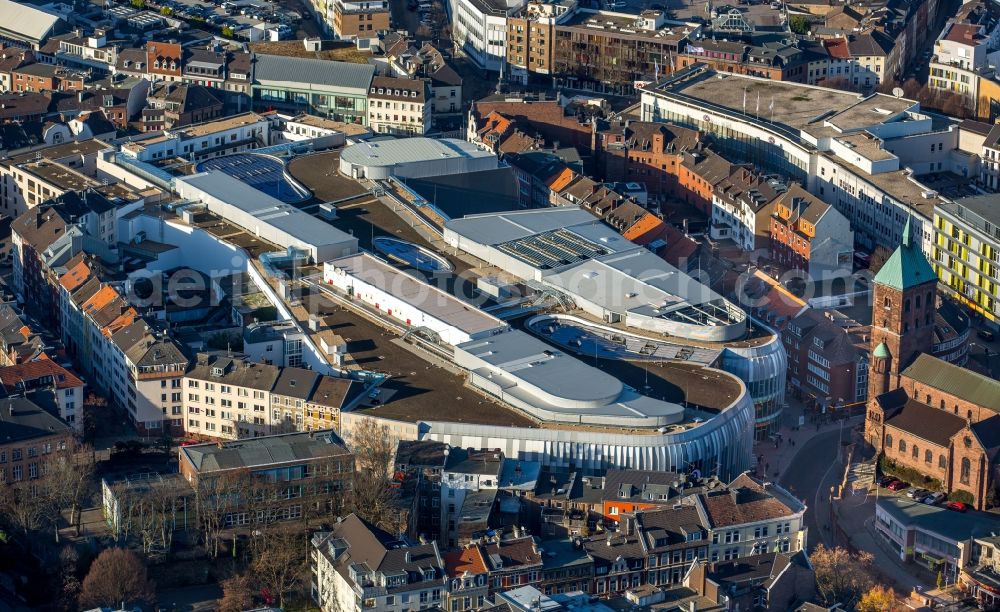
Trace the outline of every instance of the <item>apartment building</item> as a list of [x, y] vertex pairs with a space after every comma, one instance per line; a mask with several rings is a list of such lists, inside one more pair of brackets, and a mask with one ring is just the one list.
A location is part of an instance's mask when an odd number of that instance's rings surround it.
[[696, 131], [668, 124], [626, 120], [622, 118], [612, 122], [608, 128], [597, 132], [600, 169], [603, 180], [610, 182], [640, 182], [645, 184], [648, 193], [656, 197], [676, 193], [679, 170], [686, 151], [700, 149], [700, 134]]
[[340, 428], [340, 415], [343, 410], [349, 410], [365, 397], [364, 385], [355, 381], [323, 375], [298, 367], [286, 367], [254, 362], [242, 356], [200, 353], [184, 377], [184, 433], [227, 439], [258, 437], [276, 433]]
[[987, 323], [995, 328], [1000, 328], [1000, 304], [997, 299], [1000, 277], [998, 272], [1000, 251], [1000, 195], [982, 195], [963, 198], [939, 204], [934, 210], [934, 247], [931, 262], [941, 282], [940, 287], [944, 294], [956, 300], [981, 316]]
[[775, 179], [766, 177], [747, 168], [738, 168], [735, 172], [715, 185], [712, 197], [712, 209], [710, 233], [713, 239], [730, 239], [744, 251], [760, 254], [768, 250], [770, 243], [770, 219], [778, 197], [787, 191], [787, 187]]
[[311, 589], [313, 599], [323, 612], [361, 611], [371, 609], [399, 612], [442, 606], [445, 601], [448, 585], [444, 561], [435, 542], [413, 545], [406, 543], [351, 513], [337, 521], [331, 531], [313, 534], [311, 561], [312, 574]]
[[729, 560], [770, 552], [798, 552], [806, 549], [807, 530], [804, 519], [806, 505], [778, 484], [751, 476], [749, 472], [740, 475], [726, 486], [698, 494], [694, 501], [708, 534], [706, 538], [709, 542], [708, 557], [710, 561]]
[[390, 17], [389, 4], [387, 0], [334, 0], [333, 5], [333, 27], [336, 34], [340, 39], [373, 38], [378, 32], [390, 29]]
[[0, 399], [0, 485], [34, 481], [45, 476], [45, 464], [57, 458], [73, 447], [74, 442], [72, 429], [65, 423], [26, 398]]
[[[450, 64], [451, 56], [427, 42], [418, 48], [404, 44], [406, 40], [399, 40], [396, 45], [390, 45], [386, 50], [389, 60], [390, 71], [395, 76], [429, 80], [431, 92], [431, 114], [444, 115], [459, 113], [463, 111], [462, 92], [463, 79]], [[399, 35], [389, 34], [384, 42], [389, 42], [389, 37]]]
[[412, 79], [395, 77], [375, 76], [372, 80], [368, 97], [368, 124], [375, 132], [388, 134], [411, 135], [423, 135], [429, 131], [432, 124], [430, 100], [431, 96], [429, 83], [422, 79]]
[[7, 396], [23, 396], [43, 407], [51, 407], [53, 413], [70, 426], [77, 434], [83, 431], [83, 418], [84, 382], [74, 374], [51, 359], [44, 358], [32, 361], [0, 368], [0, 385]]
[[40, 63], [30, 63], [14, 69], [10, 71], [10, 79], [13, 92], [74, 92], [83, 90], [87, 79], [87, 73], [62, 67]]
[[183, 127], [191, 124], [208, 122], [222, 117], [223, 103], [208, 86], [180, 82], [159, 82], [153, 84], [147, 96], [147, 103], [142, 112], [143, 131], [156, 131]]
[[853, 270], [854, 237], [848, 220], [837, 210], [796, 183], [777, 197], [770, 217], [769, 238], [770, 259], [784, 270], [799, 270], [818, 280]]
[[553, 41], [556, 21], [578, 8], [576, 0], [546, 1], [532, 0], [521, 10], [509, 17], [507, 21], [507, 37], [508, 45], [506, 59], [511, 71], [510, 78], [521, 83], [528, 83], [530, 74], [548, 75], [553, 73]]
[[975, 110], [979, 97], [980, 72], [991, 66], [996, 66], [1000, 56], [1000, 10], [993, 3], [982, 0], [973, 0], [962, 5], [955, 17], [947, 23], [934, 44], [934, 53], [929, 64], [930, 74], [927, 86], [932, 90], [956, 93], [962, 97], [969, 110]]
[[668, 22], [665, 13], [659, 10], [646, 10], [638, 16], [629, 14], [579, 9], [566, 14], [555, 26], [553, 48], [553, 70], [556, 86], [617, 95], [635, 95], [637, 86], [671, 73], [677, 64], [677, 55], [683, 42], [698, 33], [701, 29], [678, 22]]
[[795, 40], [772, 40], [759, 45], [748, 44], [739, 40], [719, 40], [707, 39], [689, 40], [677, 57], [677, 68], [685, 68], [699, 62], [716, 70], [782, 81], [806, 82], [808, 77], [807, 68], [810, 64], [810, 60], [815, 60], [815, 54]]
[[233, 439], [265, 433], [270, 423], [269, 413], [271, 402], [270, 392], [282, 371], [279, 367], [250, 362], [240, 358], [223, 355], [199, 354], [193, 364], [184, 377], [184, 428], [187, 433], [213, 437]]
[[117, 349], [113, 355], [115, 396], [120, 397], [126, 408], [130, 417], [139, 430], [147, 435], [181, 435], [184, 431], [184, 378], [189, 362], [179, 346], [164, 330], [153, 326], [142, 319], [138, 319], [133, 323], [125, 327], [111, 337], [112, 344]]
[[838, 407], [865, 401], [867, 397], [869, 353], [867, 338], [870, 328], [835, 311], [822, 311], [808, 309], [786, 323], [781, 333], [782, 339], [788, 358], [788, 379], [790, 387], [804, 400], [825, 409], [834, 409]]
[[500, 72], [507, 55], [507, 19], [525, 5], [526, 0], [449, 0], [446, 4], [453, 31], [452, 36], [454, 44], [459, 48], [482, 69], [492, 72]]

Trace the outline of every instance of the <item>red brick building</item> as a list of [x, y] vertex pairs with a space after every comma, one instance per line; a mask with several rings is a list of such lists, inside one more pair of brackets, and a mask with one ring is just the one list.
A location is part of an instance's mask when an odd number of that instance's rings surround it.
[[985, 509], [990, 492], [997, 481], [997, 457], [1000, 452], [1000, 382], [938, 359], [930, 354], [934, 339], [937, 277], [915, 241], [910, 240], [910, 230], [907, 224], [902, 243], [875, 277], [868, 404], [865, 427], [866, 440], [888, 459], [935, 479], [942, 490], [948, 493], [963, 491], [970, 494], [977, 509]]
[[701, 139], [698, 131], [665, 123], [630, 121], [622, 119], [597, 134], [597, 145], [600, 162], [599, 167], [604, 180], [611, 182], [644, 182], [649, 194], [658, 195], [676, 192], [680, 168], [686, 151], [699, 149]]
[[713, 195], [716, 185], [731, 176], [740, 165], [731, 162], [714, 152], [706, 148], [701, 150], [685, 152], [679, 168], [676, 187], [671, 195], [692, 205], [707, 215], [711, 216]]
[[85, 73], [47, 64], [37, 63], [31, 63], [11, 70], [10, 75], [12, 91], [18, 92], [71, 91], [83, 91], [86, 78]]

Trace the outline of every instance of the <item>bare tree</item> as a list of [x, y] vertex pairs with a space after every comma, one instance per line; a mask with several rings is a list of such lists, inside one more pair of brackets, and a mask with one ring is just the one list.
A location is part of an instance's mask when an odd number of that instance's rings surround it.
[[236, 575], [221, 582], [223, 596], [218, 603], [220, 612], [240, 612], [251, 609], [253, 605], [252, 589], [248, 577], [244, 575]]
[[28, 536], [33, 532], [42, 528], [45, 524], [50, 512], [44, 496], [40, 495], [35, 481], [15, 483], [7, 486], [0, 498], [0, 514], [6, 515], [14, 526], [23, 532], [23, 536]]
[[217, 557], [224, 529], [232, 523], [234, 514], [238, 513], [247, 500], [256, 498], [253, 489], [255, 481], [246, 470], [241, 470], [222, 474], [212, 478], [200, 477], [195, 488], [195, 502], [198, 522], [205, 540], [206, 547], [213, 558]]
[[309, 570], [308, 557], [308, 541], [305, 533], [289, 525], [275, 524], [258, 528], [252, 541], [253, 559], [251, 566], [252, 573], [277, 601], [279, 607], [284, 609], [287, 597], [301, 585], [307, 582], [307, 575]]
[[873, 556], [865, 551], [853, 556], [847, 549], [839, 547], [831, 549], [819, 544], [810, 557], [810, 561], [814, 568], [818, 591], [825, 603], [831, 605], [839, 603], [850, 609], [858, 602], [864, 593], [868, 592], [875, 584], [872, 572]]
[[365, 419], [352, 429], [348, 444], [355, 456], [356, 471], [352, 487], [352, 510], [366, 520], [384, 529], [393, 529], [398, 521], [398, 490], [390, 486], [392, 466], [397, 440], [386, 425], [380, 425], [370, 419]]
[[140, 558], [134, 552], [120, 548], [111, 548], [103, 550], [94, 561], [83, 582], [80, 600], [82, 605], [96, 607], [110, 607], [125, 604], [138, 604], [152, 602], [154, 594], [153, 583], [148, 579], [146, 567]]
[[[69, 511], [69, 525], [75, 526], [77, 535], [79, 535], [82, 504], [92, 490], [94, 469], [94, 454], [91, 445], [74, 443], [67, 451], [63, 451], [45, 464], [44, 490], [54, 511], [53, 520], [58, 521], [64, 511]], [[56, 541], [58, 541], [58, 529], [56, 524]]]

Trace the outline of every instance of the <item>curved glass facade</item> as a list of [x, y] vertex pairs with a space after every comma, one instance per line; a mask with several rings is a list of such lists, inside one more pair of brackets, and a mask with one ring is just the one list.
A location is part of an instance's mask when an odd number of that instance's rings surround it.
[[721, 366], [723, 370], [740, 378], [746, 385], [755, 409], [755, 417], [754, 440], [760, 441], [777, 432], [780, 427], [780, 419], [785, 399], [787, 364], [787, 356], [779, 336], [769, 328], [754, 319], [753, 324], [769, 331], [772, 335], [771, 340], [756, 346], [726, 347], [722, 355]]

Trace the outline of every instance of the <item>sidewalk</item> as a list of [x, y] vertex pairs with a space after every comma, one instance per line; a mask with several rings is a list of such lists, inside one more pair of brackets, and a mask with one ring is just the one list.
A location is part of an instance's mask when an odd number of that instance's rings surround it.
[[766, 475], [780, 480], [791, 463], [803, 443], [816, 436], [837, 429], [842, 429], [841, 440], [851, 440], [850, 429], [864, 422], [861, 416], [849, 418], [842, 421], [833, 421], [821, 423], [806, 422], [803, 426], [799, 427], [799, 417], [804, 414], [804, 408], [800, 402], [790, 399], [789, 406], [782, 415], [782, 425], [775, 440], [766, 440], [756, 443], [754, 447], [756, 474]]

